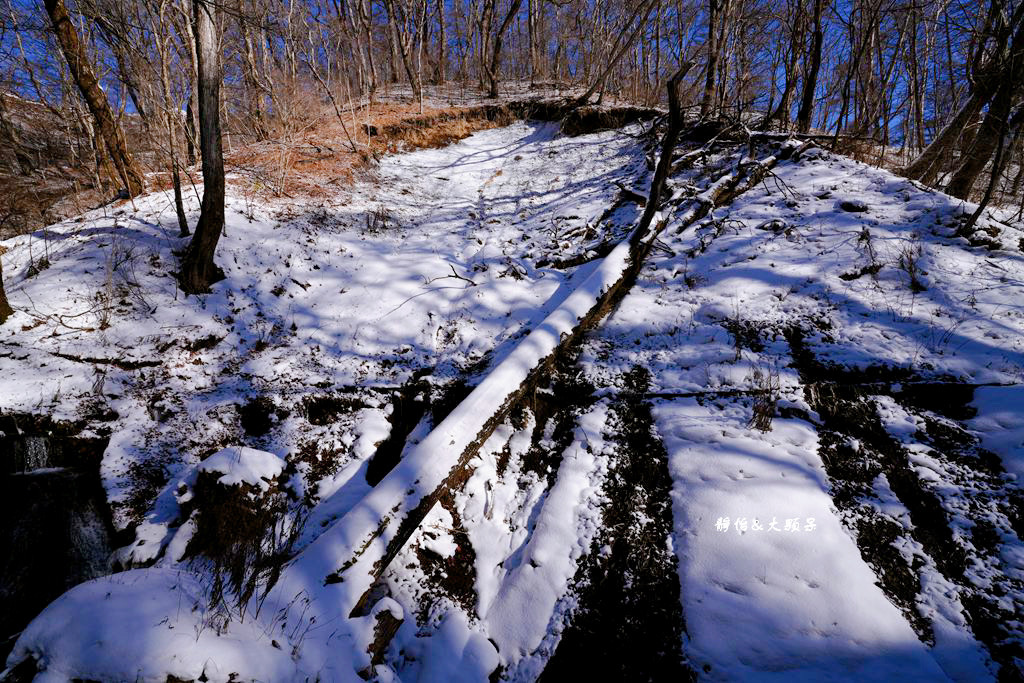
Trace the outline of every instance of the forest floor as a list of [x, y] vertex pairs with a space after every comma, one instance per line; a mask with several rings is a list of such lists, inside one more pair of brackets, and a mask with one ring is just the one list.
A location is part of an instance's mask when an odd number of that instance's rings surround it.
[[[16, 312], [0, 330], [0, 413], [42, 415], [105, 442], [100, 475], [121, 541], [115, 573], [78, 586], [50, 606], [21, 635], [6, 664], [44, 672], [40, 680], [352, 680], [356, 671], [379, 680], [558, 680], [589, 675], [634, 680], [1020, 680], [1024, 661], [1024, 268], [1023, 229], [995, 211], [972, 244], [956, 231], [973, 207], [878, 169], [816, 149], [775, 167], [762, 183], [683, 230], [679, 209], [745, 158], [772, 151], [726, 141], [705, 146], [670, 179], [664, 231], [634, 285], [614, 309], [495, 430], [472, 462], [469, 479], [441, 498], [374, 587], [378, 607], [398, 620], [383, 642], [370, 617], [350, 620], [316, 601], [333, 589], [321, 561], [328, 532], [551, 312], [598, 269], [604, 244], [627, 236], [642, 212], [657, 142], [646, 123], [569, 138], [553, 123], [521, 122], [483, 130], [446, 147], [383, 156], [366, 176], [311, 199], [229, 193], [227, 228], [216, 253], [227, 278], [202, 297], [184, 297], [173, 275], [181, 240], [168, 193], [159, 192], [3, 242], [6, 289]], [[291, 526], [283, 585], [304, 574], [312, 590], [249, 614], [211, 602], [211, 579], [224, 567], [195, 555], [209, 541], [196, 514], [209, 473], [263, 496], [283, 494]], [[678, 155], [703, 147], [684, 141]]]

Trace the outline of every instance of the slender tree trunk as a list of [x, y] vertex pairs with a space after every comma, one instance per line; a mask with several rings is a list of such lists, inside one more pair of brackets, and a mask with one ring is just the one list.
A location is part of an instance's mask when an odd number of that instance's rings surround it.
[[108, 101], [91, 67], [85, 48], [81, 43], [63, 0], [44, 0], [44, 4], [51, 21], [55, 35], [67, 62], [71, 75], [88, 106], [113, 162], [129, 195], [134, 196], [141, 193], [144, 188], [143, 176], [127, 148], [124, 134], [114, 117]]
[[[1004, 121], [997, 142], [991, 175], [985, 192], [977, 208], [964, 226], [960, 229], [959, 234], [969, 236], [981, 215], [992, 199], [996, 187], [1004, 169], [1009, 155], [1019, 140], [1021, 119], [1024, 115], [1024, 109], [1018, 109], [1012, 121]], [[1005, 154], [1004, 144], [1005, 136], [1009, 128], [1015, 128], [1014, 138], [1010, 146], [1009, 153]]]
[[448, 60], [447, 54], [448, 50], [446, 25], [444, 9], [445, 5], [444, 0], [437, 0], [438, 28], [438, 61], [437, 72], [438, 76], [437, 83], [440, 85], [447, 82]]
[[165, 3], [161, 2], [159, 9], [160, 35], [156, 38], [160, 61], [162, 91], [164, 100], [165, 120], [167, 128], [169, 157], [171, 168], [174, 199], [180, 237], [187, 237], [190, 233], [182, 197], [178, 152], [177, 128], [180, 123], [180, 108], [176, 104], [172, 96], [170, 87], [169, 64], [170, 59], [168, 45], [169, 41], [169, 35], [164, 29]]
[[810, 61], [806, 69], [800, 108], [797, 117], [797, 128], [802, 132], [807, 132], [811, 125], [814, 106], [814, 99], [821, 62], [821, 56], [823, 41], [822, 18], [823, 0], [813, 0], [812, 38], [809, 56]]
[[919, 180], [927, 185], [933, 182], [939, 171], [941, 160], [949, 155], [969, 122], [978, 114], [989, 99], [989, 92], [979, 89], [974, 92], [968, 100], [935, 138], [914, 161], [903, 170], [903, 175], [910, 178]]
[[181, 287], [185, 292], [194, 294], [208, 292], [211, 284], [223, 279], [224, 273], [214, 262], [214, 253], [224, 226], [225, 179], [220, 126], [219, 95], [221, 79], [220, 50], [218, 43], [216, 15], [218, 11], [211, 0], [193, 0], [194, 30], [197, 51], [200, 140], [204, 186], [200, 217], [194, 235], [182, 260], [180, 277]]
[[709, 0], [709, 14], [707, 40], [708, 58], [706, 68], [706, 76], [700, 111], [701, 118], [708, 117], [711, 111], [715, 89], [715, 76], [718, 61], [717, 28], [719, 17], [720, 0]]
[[251, 101], [254, 137], [258, 140], [266, 140], [269, 136], [266, 124], [267, 115], [265, 111], [265, 89], [260, 80], [257, 72], [253, 40], [248, 26], [250, 19], [243, 15], [241, 4], [237, 2], [236, 9], [239, 15], [238, 26], [244, 48], [241, 51], [244, 58], [244, 82]]
[[[2, 261], [0, 259], [0, 324], [4, 323], [8, 317], [14, 313], [7, 299], [3, 284]], [[0, 245], [0, 258], [6, 252], [6, 248]]]
[[489, 86], [489, 97], [494, 98], [498, 97], [498, 86], [500, 67], [501, 53], [503, 41], [503, 37], [509, 26], [521, 7], [522, 0], [512, 0], [510, 7], [493, 40], [489, 63], [485, 62]]
[[803, 40], [803, 5], [801, 0], [797, 0], [794, 10], [789, 47], [785, 69], [785, 86], [778, 107], [770, 113], [764, 124], [769, 127], [772, 121], [779, 121], [785, 128], [791, 123], [791, 114], [792, 98], [797, 81], [797, 63]]
[[651, 11], [654, 7], [656, 0], [649, 0], [638, 7], [625, 26], [631, 25], [633, 21], [637, 21], [632, 31], [628, 34], [620, 32], [603, 69], [586, 92], [577, 99], [578, 104], [585, 104], [592, 95], [600, 89], [603, 91], [604, 84], [609, 75], [619, 62], [626, 51], [634, 42], [646, 23]]

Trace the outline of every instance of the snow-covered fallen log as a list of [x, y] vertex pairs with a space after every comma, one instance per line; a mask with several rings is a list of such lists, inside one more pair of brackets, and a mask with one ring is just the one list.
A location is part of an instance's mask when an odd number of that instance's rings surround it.
[[[606, 315], [630, 287], [661, 230], [670, 222], [662, 217], [645, 232], [640, 225], [627, 239], [620, 242], [587, 278], [481, 382], [467, 398], [421, 442], [355, 507], [323, 534], [287, 568], [274, 592], [278, 603], [291, 604], [296, 595], [319, 595], [303, 608], [318, 613], [316, 621], [335, 620], [341, 615], [372, 621], [375, 610], [373, 585], [444, 493], [460, 487], [472, 473], [470, 462], [481, 446], [521, 398], [544, 376], [551, 361]], [[682, 207], [672, 222], [681, 228], [702, 219], [712, 208], [726, 202], [757, 184], [782, 156], [774, 154], [757, 161], [745, 161], [714, 183], [701, 195]], [[367, 623], [360, 630], [368, 635], [374, 625]]]

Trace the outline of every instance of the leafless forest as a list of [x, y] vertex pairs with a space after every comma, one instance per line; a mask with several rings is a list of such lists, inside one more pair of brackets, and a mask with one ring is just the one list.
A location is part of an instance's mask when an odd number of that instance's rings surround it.
[[[711, 0], [704, 2], [653, 0], [454, 0], [351, 0], [186, 2], [182, 0], [6, 0], [0, 27], [0, 133], [4, 140], [5, 195], [0, 230], [9, 231], [74, 190], [96, 189], [95, 203], [116, 187], [139, 193], [146, 172], [159, 171], [178, 187], [200, 146], [202, 39], [210, 40], [210, 76], [219, 82], [220, 124], [229, 147], [270, 140], [285, 146], [320, 124], [335, 123], [342, 143], [356, 150], [366, 143], [366, 107], [400, 89], [416, 104], [479, 93], [493, 98], [522, 85], [568, 89], [583, 102], [613, 97], [654, 106], [664, 100], [664, 82], [683, 63], [694, 63], [683, 82], [682, 102], [694, 116], [734, 119], [748, 126], [834, 135], [835, 145], [887, 165], [904, 167], [904, 174], [963, 198], [993, 195], [998, 203], [1012, 203], [1024, 179], [1019, 162], [1024, 4], [1005, 0], [983, 2], [879, 0]], [[209, 17], [208, 31], [196, 18]]]

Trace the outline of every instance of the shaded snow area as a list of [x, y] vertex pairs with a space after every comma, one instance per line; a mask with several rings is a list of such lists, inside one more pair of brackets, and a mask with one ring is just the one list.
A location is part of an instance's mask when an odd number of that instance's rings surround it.
[[[954, 236], [964, 211], [960, 203], [868, 166], [817, 151], [800, 164], [781, 164], [763, 183], [688, 231], [668, 231], [637, 285], [587, 344], [581, 361], [597, 386], [608, 386], [635, 365], [651, 370], [654, 424], [668, 451], [676, 548], [687, 633], [684, 649], [694, 669], [709, 680], [960, 680], [991, 680], [1000, 669], [1013, 681], [1024, 661], [1024, 525], [1020, 480], [1024, 395], [1018, 386], [1024, 376], [1024, 260], [1016, 250], [985, 250]], [[986, 227], [1012, 245], [1021, 231], [994, 221]], [[843, 202], [862, 202], [866, 211], [845, 211]]]
[[[985, 217], [981, 245], [956, 235], [970, 207], [874, 168], [817, 150], [777, 165], [764, 181], [691, 226], [695, 202], [747, 156], [762, 158], [780, 148], [718, 142], [691, 156], [698, 143], [683, 143], [662, 211], [667, 223], [636, 282], [603, 321], [518, 395], [525, 378], [627, 268], [625, 239], [640, 217], [655, 145], [646, 125], [570, 138], [550, 124], [521, 123], [476, 134], [451, 147], [385, 157], [369, 179], [316, 208], [234, 195], [217, 258], [227, 276], [208, 296], [185, 298], [171, 275], [180, 241], [168, 197], [160, 193], [5, 243], [4, 271], [15, 314], [0, 330], [0, 411], [43, 414], [109, 440], [100, 471], [122, 541], [109, 576], [79, 585], [46, 608], [22, 633], [6, 664], [37, 680], [510, 681], [559, 680], [1018, 680], [1024, 665], [1024, 308], [1024, 265], [1016, 226]], [[402, 545], [404, 517], [418, 509], [425, 514]]]

